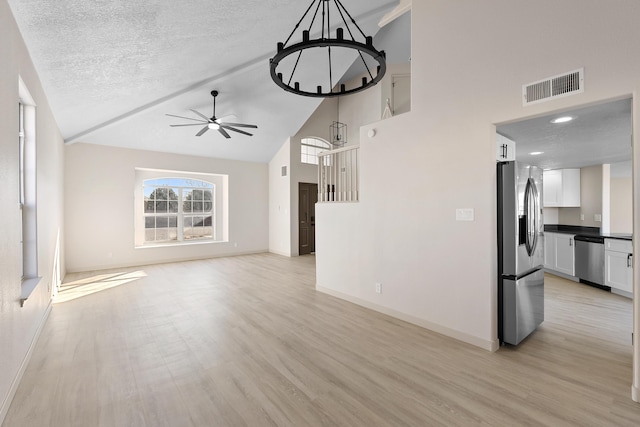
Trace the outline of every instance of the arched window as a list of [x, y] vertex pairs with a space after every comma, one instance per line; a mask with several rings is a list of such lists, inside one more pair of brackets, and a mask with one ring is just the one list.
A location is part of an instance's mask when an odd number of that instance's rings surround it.
[[330, 143], [322, 139], [314, 137], [308, 137], [301, 140], [301, 161], [302, 163], [318, 165], [318, 153], [332, 149]]
[[200, 239], [216, 239], [215, 202], [215, 185], [209, 182], [195, 179], [178, 177], [176, 178], [165, 178], [147, 179], [143, 181], [144, 209], [144, 242], [186, 241]]

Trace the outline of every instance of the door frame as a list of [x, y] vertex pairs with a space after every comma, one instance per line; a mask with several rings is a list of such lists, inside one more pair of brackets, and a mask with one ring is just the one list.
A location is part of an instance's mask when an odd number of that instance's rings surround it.
[[315, 204], [317, 203], [318, 193], [318, 183], [298, 182], [298, 213], [297, 218], [298, 240], [298, 256], [307, 255], [307, 252], [303, 253], [302, 246], [301, 220], [300, 213], [303, 207], [301, 193], [305, 187], [309, 188], [309, 192], [310, 196], [309, 200], [310, 202], [308, 207], [310, 211], [309, 226], [311, 229], [310, 244], [311, 248], [309, 253], [315, 253]]

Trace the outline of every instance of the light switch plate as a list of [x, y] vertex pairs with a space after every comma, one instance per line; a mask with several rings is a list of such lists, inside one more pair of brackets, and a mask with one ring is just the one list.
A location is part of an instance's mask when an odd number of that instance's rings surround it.
[[474, 209], [472, 208], [458, 208], [460, 209], [456, 209], [456, 221], [474, 221]]

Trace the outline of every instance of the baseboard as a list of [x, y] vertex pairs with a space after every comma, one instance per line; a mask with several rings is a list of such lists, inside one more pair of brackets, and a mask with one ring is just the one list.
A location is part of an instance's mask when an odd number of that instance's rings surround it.
[[273, 249], [269, 249], [269, 251], [267, 252], [282, 256], [288, 257], [292, 257], [292, 255], [293, 254], [282, 251], [275, 250]]
[[0, 409], [0, 426], [2, 425], [7, 414], [12, 401], [16, 393], [26, 369], [31, 359], [35, 347], [48, 318], [52, 308], [52, 302], [50, 301], [46, 310], [42, 317], [35, 334], [30, 344], [27, 352], [16, 375], [15, 376], [8, 393], [4, 400]]
[[547, 273], [573, 281], [579, 283], [580, 279], [574, 276], [569, 275], [561, 272], [546, 268], [544, 268], [544, 272]]
[[244, 251], [239, 251], [231, 253], [225, 253], [195, 257], [174, 258], [166, 260], [157, 260], [146, 262], [136, 262], [113, 264], [96, 266], [72, 267], [71, 268], [67, 267], [66, 274], [73, 273], [83, 273], [97, 271], [110, 270], [124, 268], [133, 268], [142, 267], [165, 264], [186, 262], [228, 257], [251, 255], [267, 253], [271, 251], [265, 249], [260, 250]]
[[629, 292], [614, 288], [611, 288], [611, 293], [615, 294], [631, 299], [633, 299], [633, 293]]
[[491, 352], [496, 352], [499, 348], [499, 340], [490, 341], [431, 322], [368, 301], [327, 288], [320, 286], [316, 286], [317, 291], [336, 297], [366, 308], [404, 321], [424, 328], [440, 334], [475, 346]]

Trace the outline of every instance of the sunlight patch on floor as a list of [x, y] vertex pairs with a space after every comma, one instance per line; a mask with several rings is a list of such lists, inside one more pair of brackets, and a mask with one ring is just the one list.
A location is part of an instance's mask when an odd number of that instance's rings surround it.
[[109, 289], [117, 287], [138, 280], [147, 276], [145, 272], [141, 270], [140, 271], [121, 273], [115, 273], [103, 274], [90, 277], [67, 283], [62, 284], [59, 291], [54, 300], [54, 304], [63, 303]]

